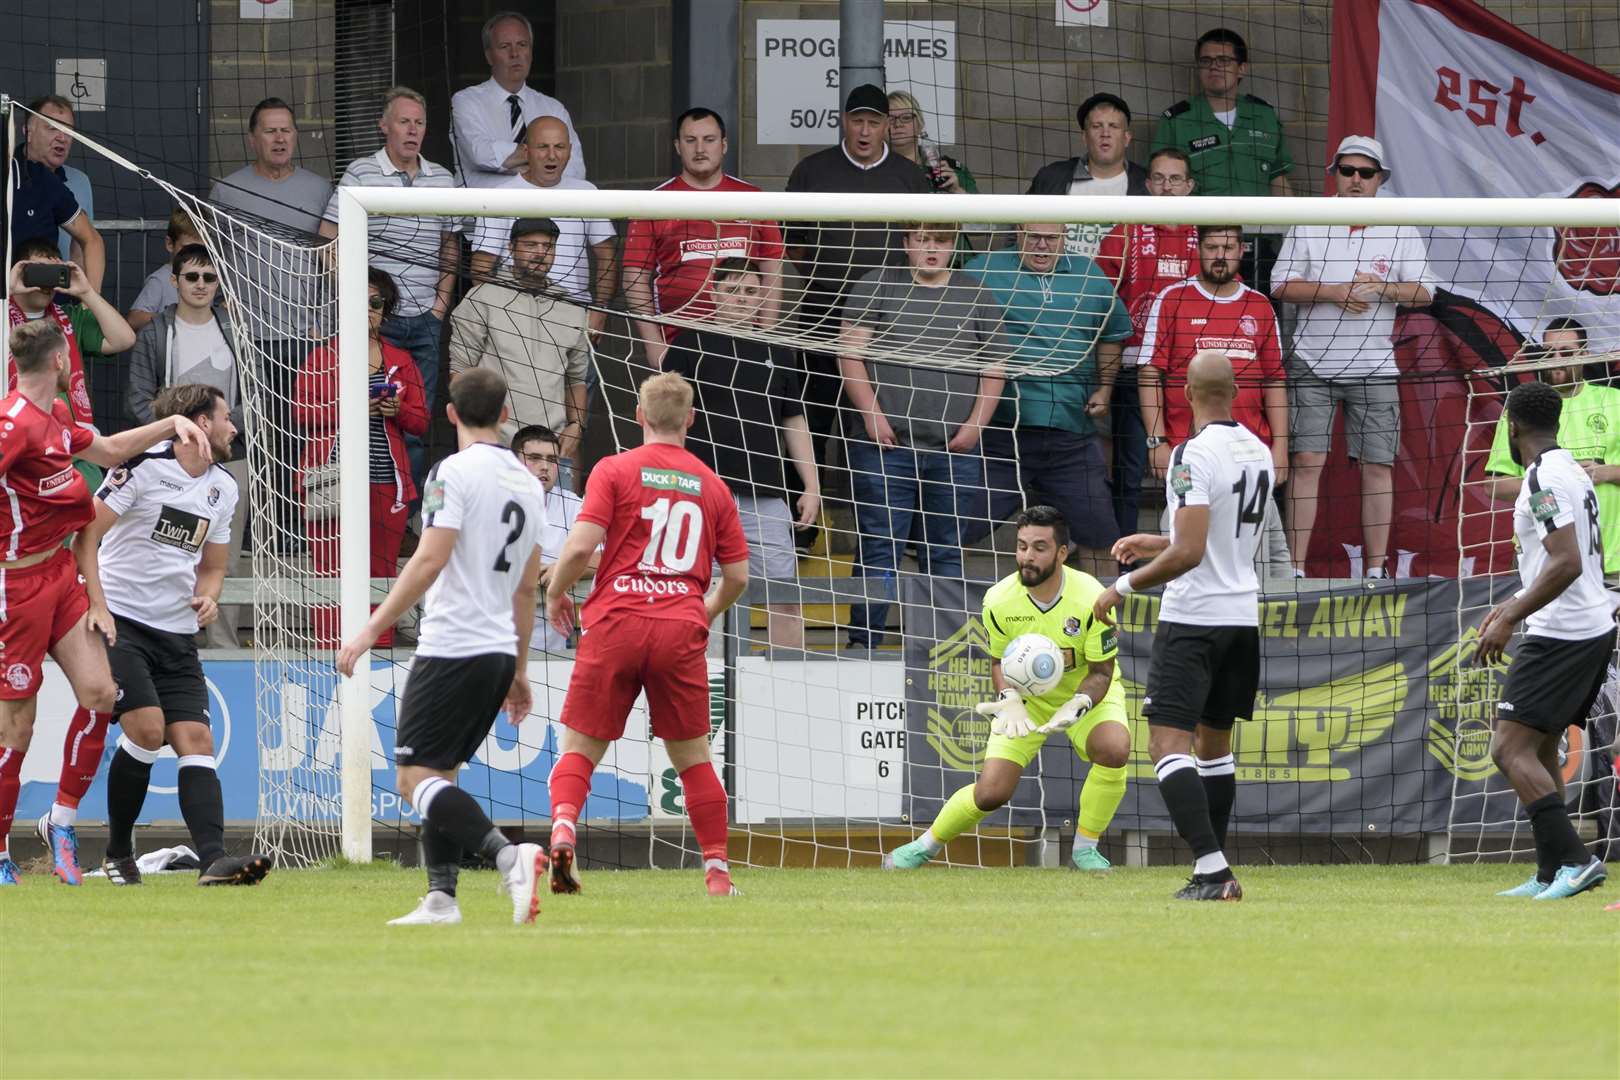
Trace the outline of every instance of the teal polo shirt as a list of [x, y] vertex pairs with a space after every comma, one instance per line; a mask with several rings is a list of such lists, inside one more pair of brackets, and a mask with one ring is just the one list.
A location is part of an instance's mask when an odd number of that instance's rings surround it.
[[1132, 324], [1111, 280], [1085, 255], [1060, 256], [1053, 274], [1037, 274], [1024, 269], [1018, 251], [1000, 250], [978, 255], [966, 268], [979, 274], [1003, 313], [1004, 333], [1015, 359], [1009, 373], [1028, 367], [1058, 368], [1062, 374], [1009, 378], [993, 418], [996, 425], [1053, 428], [1090, 436], [1096, 427], [1085, 411], [1086, 401], [1098, 386], [1097, 341], [1123, 342], [1132, 335]]

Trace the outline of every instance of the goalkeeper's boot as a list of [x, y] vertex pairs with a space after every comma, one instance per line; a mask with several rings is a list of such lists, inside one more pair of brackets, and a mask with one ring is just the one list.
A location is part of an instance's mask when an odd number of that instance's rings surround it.
[[20, 884], [20, 874], [18, 866], [9, 854], [0, 858], [0, 887], [7, 886], [14, 886]]
[[502, 885], [512, 900], [514, 923], [520, 925], [534, 923], [540, 911], [541, 883], [547, 875], [549, 861], [545, 851], [539, 844], [524, 843], [516, 845], [516, 860], [504, 876]]
[[919, 839], [905, 844], [883, 856], [883, 869], [909, 870], [922, 867], [933, 857]]
[[1535, 896], [1535, 900], [1548, 900], [1568, 898], [1590, 889], [1600, 887], [1606, 879], [1607, 873], [1605, 864], [1595, 856], [1582, 866], [1562, 866], [1551, 884]]
[[1241, 887], [1234, 876], [1220, 881], [1210, 879], [1203, 875], [1194, 874], [1186, 886], [1173, 895], [1175, 899], [1198, 901], [1240, 901], [1243, 895]]
[[1100, 851], [1096, 846], [1082, 847], [1076, 846], [1071, 855], [1071, 861], [1076, 869], [1086, 871], [1105, 871], [1111, 869], [1111, 863]]
[[433, 925], [450, 925], [462, 923], [462, 916], [455, 898], [439, 891], [430, 891], [419, 903], [413, 911], [405, 915], [388, 921], [388, 926]]
[[1498, 892], [1496, 895], [1502, 897], [1535, 897], [1549, 886], [1551, 883], [1540, 879], [1534, 872], [1527, 881], [1518, 886]]
[[143, 881], [142, 875], [134, 855], [129, 855], [118, 857], [107, 856], [102, 863], [102, 869], [111, 884], [119, 886], [126, 885], [141, 885]]
[[37, 832], [49, 851], [52, 862], [52, 871], [62, 883], [75, 886], [83, 884], [83, 874], [77, 860], [78, 844], [74, 826], [61, 826], [51, 823], [48, 812], [37, 821]]
[[197, 884], [201, 886], [255, 886], [270, 872], [272, 861], [268, 855], [249, 855], [239, 857], [225, 856], [215, 860], [199, 876]]

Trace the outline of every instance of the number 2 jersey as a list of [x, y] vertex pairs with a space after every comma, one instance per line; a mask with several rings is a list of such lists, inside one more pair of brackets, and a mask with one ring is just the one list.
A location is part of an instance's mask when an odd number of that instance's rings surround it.
[[1270, 450], [1249, 430], [1233, 420], [1210, 423], [1190, 439], [1174, 448], [1166, 482], [1166, 499], [1171, 512], [1170, 538], [1173, 544], [1176, 536], [1176, 512], [1185, 507], [1208, 506], [1209, 518], [1204, 557], [1197, 566], [1165, 585], [1159, 615], [1160, 621], [1201, 626], [1258, 626], [1258, 584], [1253, 565], [1267, 502], [1272, 496], [1272, 458]]
[[594, 585], [580, 616], [586, 630], [616, 611], [653, 618], [682, 619], [709, 626], [703, 599], [711, 583], [714, 563], [728, 564], [747, 560], [748, 548], [733, 495], [721, 478], [686, 449], [666, 444], [649, 444], [599, 461], [591, 473], [577, 520], [599, 525], [607, 531]]
[[1581, 573], [1565, 590], [1544, 607], [1525, 618], [1526, 634], [1563, 640], [1586, 640], [1606, 634], [1614, 627], [1610, 595], [1604, 587], [1602, 533], [1597, 495], [1591, 480], [1569, 451], [1555, 446], [1542, 452], [1528, 467], [1514, 506], [1514, 530], [1518, 546], [1521, 582], [1527, 590], [1543, 570], [1548, 558], [1543, 539], [1560, 529], [1572, 527], [1581, 562]]
[[428, 475], [423, 504], [424, 528], [445, 528], [459, 531], [449, 559], [427, 592], [416, 655], [427, 657], [458, 658], [500, 653], [516, 655], [518, 642], [512, 602], [529, 559], [537, 547], [544, 518], [542, 488], [510, 449], [499, 444], [478, 442], [442, 460]]

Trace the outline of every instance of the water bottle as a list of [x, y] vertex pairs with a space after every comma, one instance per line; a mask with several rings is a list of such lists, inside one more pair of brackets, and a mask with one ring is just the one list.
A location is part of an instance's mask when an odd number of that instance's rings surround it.
[[945, 162], [937, 144], [927, 137], [919, 138], [917, 145], [932, 182], [936, 188], [944, 188], [948, 182], [947, 176], [950, 166]]

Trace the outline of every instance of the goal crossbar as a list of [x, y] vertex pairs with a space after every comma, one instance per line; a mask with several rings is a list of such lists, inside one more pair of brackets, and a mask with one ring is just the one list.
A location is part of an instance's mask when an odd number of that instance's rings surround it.
[[[724, 193], [728, 217], [755, 220], [800, 220], [975, 222], [995, 224], [1046, 223], [1213, 224], [1392, 225], [1459, 227], [1620, 227], [1620, 200], [1537, 198], [1468, 198], [1402, 197], [1367, 199], [1212, 196], [1169, 196], [1163, 197], [976, 194], [894, 194], [875, 199], [870, 194], [811, 192], [728, 192]], [[338, 193], [371, 214], [446, 216], [558, 216], [614, 219], [699, 220], [714, 216], [714, 193], [700, 191], [433, 189], [342, 187]]]

